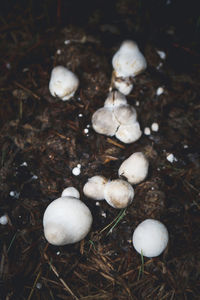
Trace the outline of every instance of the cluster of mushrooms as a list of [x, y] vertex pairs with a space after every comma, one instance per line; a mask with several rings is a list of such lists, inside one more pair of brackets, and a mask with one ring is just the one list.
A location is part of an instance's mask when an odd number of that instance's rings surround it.
[[[136, 43], [132, 41], [125, 41], [114, 55], [112, 60], [113, 70], [110, 89], [108, 96], [103, 107], [99, 108], [92, 116], [92, 127], [98, 133], [110, 136], [114, 136], [124, 143], [133, 143], [141, 137], [141, 133], [140, 126], [137, 120], [137, 114], [135, 108], [127, 103], [126, 97], [132, 90], [134, 77], [142, 72], [147, 66], [146, 59], [140, 51]], [[80, 195], [77, 189], [73, 187], [68, 187], [62, 193], [61, 197], [50, 203], [46, 209], [43, 217], [44, 235], [48, 242], [56, 246], [71, 244], [80, 241], [87, 235], [91, 228], [93, 219], [90, 210], [80, 199]], [[132, 203], [134, 196], [134, 190], [132, 186], [142, 182], [146, 177], [148, 173], [149, 163], [145, 156], [142, 152], [135, 152], [122, 163], [118, 171], [119, 178], [110, 180], [100, 175], [96, 175], [88, 179], [83, 188], [83, 192], [86, 197], [99, 201], [104, 200], [113, 208], [120, 209], [127, 207]], [[147, 257], [154, 257], [159, 255], [166, 249], [168, 242], [168, 232], [165, 226], [157, 220], [151, 219], [147, 219], [138, 225], [134, 231], [133, 236], [133, 245], [137, 252]], [[70, 99], [75, 93], [79, 84], [79, 80], [75, 74], [63, 66], [57, 66], [52, 71], [49, 85], [49, 89], [52, 96], [57, 97], [65, 101]]]

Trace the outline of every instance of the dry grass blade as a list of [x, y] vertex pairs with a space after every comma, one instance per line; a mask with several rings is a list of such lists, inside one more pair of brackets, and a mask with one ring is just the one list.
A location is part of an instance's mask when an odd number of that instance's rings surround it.
[[53, 266], [48, 257], [44, 252], [44, 257], [47, 261], [51, 269], [60, 281], [66, 290], [66, 291], [70, 293], [70, 294], [75, 300], [79, 300], [79, 299], [73, 292], [66, 283], [59, 275], [55, 267], [56, 266]]
[[107, 138], [107, 140], [109, 143], [114, 145], [122, 149], [125, 149], [125, 146], [118, 143], [110, 138]]
[[39, 97], [36, 93], [32, 92], [32, 91], [21, 84], [15, 81], [14, 80], [14, 84], [18, 87], [22, 89], [26, 92], [34, 97], [35, 99], [40, 100], [41, 99], [40, 96]]
[[39, 273], [38, 273], [33, 285], [31, 289], [31, 291], [27, 299], [28, 300], [30, 300], [32, 297], [34, 290], [39, 279], [41, 275], [41, 271], [40, 269]]

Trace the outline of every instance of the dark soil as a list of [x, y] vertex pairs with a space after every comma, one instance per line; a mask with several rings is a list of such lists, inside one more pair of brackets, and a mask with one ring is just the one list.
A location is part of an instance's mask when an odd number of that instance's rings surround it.
[[[0, 299], [12, 300], [31, 299], [80, 299], [84, 300], [105, 299], [121, 300], [134, 299], [200, 299], [200, 241], [199, 237], [200, 219], [200, 168], [199, 147], [200, 91], [199, 17], [194, 2], [189, 9], [184, 1], [178, 22], [177, 15], [180, 4], [177, 0], [167, 5], [162, 1], [148, 1], [147, 5], [143, 1], [120, 0], [116, 1], [86, 1], [90, 6], [88, 11], [80, 1], [45, 1], [43, 6], [29, 0], [23, 9], [24, 0], [15, 5], [13, 0], [2, 9], [0, 24], [1, 50], [0, 91], [0, 147], [1, 151], [0, 172], [0, 216], [7, 214], [9, 221], [7, 225], [0, 225]], [[160, 130], [148, 136], [144, 135], [135, 143], [126, 145], [115, 139], [96, 134], [91, 127], [91, 116], [105, 101], [109, 88], [112, 70], [111, 59], [122, 41], [128, 37], [137, 41], [148, 62], [147, 71], [135, 78], [134, 90], [127, 98], [129, 103], [136, 108], [142, 130], [157, 121]], [[43, 235], [42, 221], [44, 210], [51, 201], [59, 197], [63, 189], [72, 185], [80, 191], [82, 199], [91, 210], [94, 220], [91, 231], [85, 239], [77, 244], [61, 247], [49, 246]], [[135, 195], [133, 203], [124, 211], [116, 210], [103, 201], [98, 205], [84, 196], [82, 190], [87, 178], [99, 174], [111, 179], [118, 177], [118, 169], [122, 161], [135, 151], [143, 151], [150, 160], [150, 170], [146, 180], [134, 187]], [[132, 235], [137, 224], [147, 218], [160, 219], [168, 228], [170, 240], [168, 247], [162, 255], [154, 259], [144, 258], [144, 264], [132, 245]], [[59, 64], [64, 65], [76, 73], [80, 80], [80, 87], [72, 100], [64, 102], [51, 96], [48, 89], [51, 68]], [[77, 176], [72, 175], [72, 168], [81, 163], [81, 174]], [[166, 158], [171, 152], [177, 160], [171, 164]], [[166, 52], [166, 61], [159, 57], [157, 50]], [[158, 87], [164, 87], [164, 93], [157, 97], [156, 92]], [[90, 131], [85, 134], [85, 127]]]

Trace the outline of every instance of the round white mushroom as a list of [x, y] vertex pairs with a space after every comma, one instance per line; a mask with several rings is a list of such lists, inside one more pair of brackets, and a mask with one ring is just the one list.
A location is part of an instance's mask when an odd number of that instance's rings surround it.
[[80, 200], [74, 197], [62, 197], [55, 200], [49, 204], [45, 211], [43, 218], [44, 233], [45, 237], [50, 244], [59, 246], [64, 245], [75, 243], [82, 240], [88, 233], [91, 227], [93, 218], [91, 213], [88, 207]]
[[72, 187], [68, 187], [64, 189], [61, 195], [61, 197], [73, 197], [79, 199], [80, 199], [80, 194], [78, 190], [76, 188]]
[[52, 69], [51, 76], [49, 84], [49, 89], [52, 96], [57, 97], [58, 97], [64, 101], [69, 100], [75, 93], [78, 87], [79, 83], [79, 81], [76, 75], [72, 72], [66, 68], [62, 66], [58, 66]]
[[104, 103], [104, 107], [113, 108], [118, 107], [122, 105], [126, 105], [127, 103], [126, 97], [121, 93], [117, 91], [112, 91], [114, 92], [110, 92]]
[[133, 245], [137, 252], [144, 256], [149, 257], [154, 257], [158, 256], [164, 251], [167, 246], [169, 237], [168, 238], [168, 233], [167, 229], [164, 224], [156, 220], [152, 219], [147, 219], [138, 225], [135, 230], [133, 234]]
[[116, 73], [116, 77], [126, 77], [133, 76], [133, 77], [139, 74], [145, 69], [147, 65], [146, 60], [142, 53], [140, 51], [136, 43], [130, 40], [128, 40], [123, 42], [119, 49], [115, 54], [113, 57], [112, 62], [113, 67]]
[[116, 119], [111, 108], [106, 107], [102, 107], [95, 112], [92, 117], [92, 126], [94, 130], [98, 133], [103, 134], [109, 136], [113, 136], [115, 133], [119, 125], [119, 124]]
[[123, 79], [119, 78], [120, 79], [116, 78], [114, 80], [114, 85], [117, 90], [121, 93], [125, 95], [129, 95], [131, 92], [133, 88], [133, 84], [132, 83], [129, 79], [124, 77]]
[[107, 183], [104, 190], [104, 197], [108, 204], [113, 207], [119, 209], [125, 208], [126, 207], [132, 203], [134, 196], [134, 190], [132, 186], [127, 182], [123, 180], [119, 179], [115, 179], [117, 180], [113, 180]]
[[129, 183], [133, 184], [137, 184], [143, 181], [146, 177], [148, 173], [149, 162], [148, 161], [142, 152], [136, 152], [134, 153], [122, 163], [118, 171], [119, 176], [121, 176], [125, 177], [128, 181]]
[[136, 123], [125, 125], [120, 125], [117, 130], [115, 134], [116, 138], [120, 140], [121, 142], [126, 143], [132, 143], [136, 141], [141, 137], [142, 133], [140, 129], [140, 126], [138, 122], [134, 122]]
[[137, 119], [137, 114], [135, 108], [133, 106], [126, 104], [128, 105], [122, 105], [114, 108], [114, 113], [115, 117], [120, 124], [121, 125], [128, 125], [135, 123]]
[[97, 200], [104, 200], [104, 192], [105, 186], [108, 181], [104, 176], [101, 176], [97, 175], [88, 179], [88, 180], [84, 186], [83, 189], [83, 193], [84, 193], [86, 197], [91, 198]]

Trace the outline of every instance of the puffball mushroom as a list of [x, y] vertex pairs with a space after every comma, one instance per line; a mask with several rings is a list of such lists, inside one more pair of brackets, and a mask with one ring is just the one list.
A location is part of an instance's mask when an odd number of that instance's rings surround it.
[[104, 191], [104, 197], [108, 204], [115, 208], [121, 209], [126, 207], [132, 203], [134, 196], [134, 190], [132, 186], [127, 182], [123, 180], [119, 179], [114, 180], [110, 181], [106, 184]]
[[136, 141], [141, 137], [142, 133], [140, 129], [140, 126], [138, 122], [135, 122], [135, 123], [128, 125], [130, 124], [124, 125], [120, 125], [117, 130], [115, 134], [116, 138], [120, 140], [121, 142], [126, 143], [132, 143]]
[[119, 124], [116, 119], [111, 108], [107, 107], [104, 107], [100, 108], [93, 114], [92, 119], [92, 126], [94, 130], [98, 133], [107, 135], [108, 136], [113, 136], [115, 133], [119, 125]]
[[122, 105], [126, 105], [127, 103], [126, 97], [123, 95], [125, 94], [123, 94], [118, 91], [112, 91], [114, 92], [110, 92], [104, 103], [104, 107], [109, 108], [113, 108], [118, 107]]
[[133, 88], [133, 86], [132, 82], [129, 77], [127, 78], [119, 78], [115, 77], [113, 82], [116, 89], [120, 92], [125, 95], [129, 95]]
[[158, 256], [164, 251], [167, 246], [169, 238], [169, 237], [167, 229], [164, 224], [157, 220], [151, 219], [147, 219], [138, 225], [135, 230], [133, 234], [133, 245], [137, 252], [147, 257], [154, 257]]
[[137, 119], [137, 115], [136, 111], [133, 106], [126, 104], [127, 105], [122, 105], [118, 106], [113, 109], [114, 115], [117, 120], [120, 124], [121, 125], [126, 125], [135, 123]]
[[145, 156], [142, 152], [136, 152], [134, 153], [122, 163], [118, 171], [119, 176], [121, 176], [125, 177], [128, 181], [129, 183], [133, 184], [137, 184], [143, 181], [146, 177], [148, 173], [149, 162], [148, 161]]
[[116, 77], [133, 77], [139, 74], [144, 70], [145, 70], [147, 65], [145, 57], [143, 55], [140, 51], [137, 44], [133, 41], [129, 40], [123, 42], [119, 49], [115, 54], [113, 57], [112, 62], [113, 67], [116, 73]]
[[89, 198], [91, 198], [97, 200], [104, 200], [104, 192], [105, 186], [108, 181], [104, 176], [101, 176], [97, 175], [88, 179], [87, 183], [84, 185], [83, 189], [83, 193]]
[[49, 84], [49, 89], [52, 96], [57, 97], [58, 97], [64, 101], [69, 100], [75, 93], [78, 87], [79, 83], [79, 81], [76, 75], [72, 72], [66, 68], [62, 66], [57, 66], [55, 67], [54, 67], [51, 73], [51, 76]]
[[61, 195], [61, 197], [69, 197], [67, 196], [71, 197], [74, 197], [80, 199], [80, 194], [78, 190], [76, 188], [72, 187], [68, 187], [64, 189]]
[[75, 243], [81, 241], [88, 233], [91, 227], [93, 218], [91, 213], [89, 209], [80, 199], [73, 197], [68, 196], [66, 197], [61, 197], [55, 200], [49, 204], [45, 211], [43, 218], [44, 233], [45, 237], [50, 244], [59, 246], [64, 245]]

